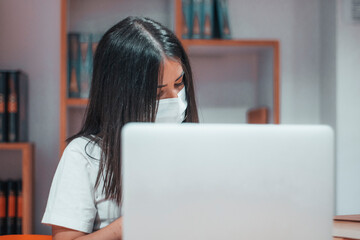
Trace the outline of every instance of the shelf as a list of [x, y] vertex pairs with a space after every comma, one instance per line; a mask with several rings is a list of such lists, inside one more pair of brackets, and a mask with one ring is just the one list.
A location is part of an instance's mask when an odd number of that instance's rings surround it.
[[[183, 39], [182, 42], [189, 56], [193, 69], [193, 74], [199, 87], [196, 89], [198, 100], [198, 107], [204, 119], [215, 119], [208, 123], [219, 122], [233, 123], [229, 119], [214, 117], [227, 115], [234, 119], [245, 119], [240, 123], [245, 123], [247, 110], [254, 107], [265, 106], [269, 107], [269, 122], [277, 124], [280, 122], [280, 111], [279, 107], [280, 99], [279, 87], [280, 83], [280, 46], [278, 40], [264, 39], [252, 40], [254, 39], [233, 39], [229, 40], [223, 39]], [[218, 82], [221, 79], [227, 79], [223, 84], [219, 85]], [[220, 107], [224, 112], [221, 114], [216, 114]], [[222, 62], [221, 71], [219, 71], [219, 62]]]
[[[22, 230], [23, 234], [32, 234], [33, 216], [32, 218], [33, 210], [33, 161], [34, 147], [33, 143], [23, 142], [18, 143], [0, 143], [0, 150], [17, 150], [21, 151], [22, 157], [22, 171], [23, 193], [23, 219]], [[0, 161], [8, 161], [3, 159]]]
[[334, 221], [345, 221], [360, 222], [360, 214], [356, 214], [358, 215], [338, 215], [333, 218]]
[[247, 54], [260, 53], [268, 51], [278, 51], [279, 47], [279, 42], [275, 40], [257, 40], [233, 39], [229, 40], [223, 39], [207, 39], [209, 40], [201, 39], [183, 39], [182, 41], [184, 48], [188, 51], [189, 55], [194, 56], [221, 56], [228, 55]]
[[184, 46], [188, 47], [189, 46], [270, 46], [275, 47], [279, 45], [278, 41], [276, 40], [265, 40], [237, 39], [186, 39], [182, 39], [181, 42], [182, 42]]
[[88, 103], [88, 99], [86, 98], [87, 99], [83, 98], [68, 98], [66, 101], [66, 105], [71, 106], [86, 106]]
[[32, 143], [20, 142], [16, 143], [0, 143], [0, 150], [21, 150], [32, 147]]

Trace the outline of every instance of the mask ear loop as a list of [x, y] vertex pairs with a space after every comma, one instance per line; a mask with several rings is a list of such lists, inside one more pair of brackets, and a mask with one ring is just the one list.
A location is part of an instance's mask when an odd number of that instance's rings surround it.
[[186, 111], [186, 115], [185, 113], [184, 120], [181, 122], [184, 123], [188, 116], [187, 113], [187, 109]]
[[[187, 102], [187, 106], [185, 112], [184, 120], [181, 122], [184, 123], [185, 122], [188, 116], [188, 104], [189, 106], [188, 99], [188, 95], [186, 91], [186, 87], [184, 85], [185, 100]], [[184, 71], [182, 75], [184, 76], [185, 72]]]

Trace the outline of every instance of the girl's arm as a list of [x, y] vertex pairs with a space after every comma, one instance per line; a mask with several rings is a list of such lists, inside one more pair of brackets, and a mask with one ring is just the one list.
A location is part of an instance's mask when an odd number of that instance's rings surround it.
[[92, 240], [92, 239], [96, 240], [100, 239], [105, 240], [121, 240], [122, 238], [122, 217], [113, 222], [107, 226], [95, 232], [88, 234], [78, 231], [58, 226], [53, 225], [52, 228], [52, 232], [53, 240]]

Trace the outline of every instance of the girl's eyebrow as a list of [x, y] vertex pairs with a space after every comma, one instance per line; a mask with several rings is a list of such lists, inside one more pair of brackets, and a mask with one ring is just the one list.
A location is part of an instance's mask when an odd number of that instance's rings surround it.
[[[182, 76], [183, 78], [184, 72], [184, 70], [179, 77], [175, 80], [175, 82], [179, 80]], [[157, 89], [158, 88], [161, 88], [167, 86], [167, 84], [163, 85], [158, 85]]]

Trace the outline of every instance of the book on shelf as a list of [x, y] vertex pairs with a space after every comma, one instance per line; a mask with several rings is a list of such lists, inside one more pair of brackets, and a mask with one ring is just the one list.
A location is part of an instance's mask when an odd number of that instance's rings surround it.
[[79, 60], [80, 56], [80, 49], [79, 34], [75, 33], [72, 33], [68, 34], [68, 94], [70, 98], [79, 98], [80, 96], [80, 68], [79, 64], [80, 64]]
[[16, 185], [16, 181], [10, 180], [8, 180], [7, 183], [7, 207], [6, 230], [6, 234], [16, 234], [16, 190], [17, 192]]
[[202, 8], [203, 6], [201, 21], [203, 23], [201, 32], [203, 33], [203, 38], [206, 39], [211, 39], [215, 37], [214, 26], [214, 13], [215, 9], [214, 4], [214, 0], [203, 0], [203, 3]]
[[28, 87], [28, 82], [26, 74], [21, 71], [17, 70], [0, 70], [0, 142], [23, 142], [27, 141], [28, 137], [27, 114], [27, 107], [28, 101], [27, 97]]
[[[98, 44], [100, 41], [103, 35], [104, 34], [99, 33], [96, 33], [92, 34], [92, 39], [91, 37], [92, 43], [91, 41], [92, 49], [92, 61], [95, 55]], [[91, 65], [92, 67], [92, 64]]]
[[91, 85], [92, 72], [93, 64], [93, 58], [96, 51], [97, 46], [103, 34], [83, 33], [69, 33], [68, 36], [69, 49], [68, 54], [68, 96], [71, 98], [88, 98]]
[[335, 237], [349, 239], [360, 239], [360, 215], [339, 215], [341, 216], [336, 216], [334, 217], [333, 226], [333, 236]]
[[193, 3], [192, 5], [192, 0], [182, 0], [182, 38], [185, 39], [190, 39], [192, 34], [192, 9]]
[[257, 108], [253, 108], [248, 110], [247, 113], [247, 123], [254, 124], [265, 124], [269, 123], [269, 119], [268, 114], [269, 111], [267, 107], [261, 107]]
[[23, 142], [27, 141], [28, 137], [27, 120], [27, 105], [28, 101], [27, 96], [28, 89], [27, 82], [27, 76], [22, 72], [17, 70], [15, 71], [7, 71], [7, 96], [6, 100], [7, 110], [7, 138], [8, 142]]
[[181, 25], [182, 31], [182, 39], [212, 39], [214, 38], [231, 39], [231, 35], [229, 19], [229, 7], [228, 0], [182, 0], [182, 21]]
[[22, 232], [22, 180], [13, 180], [9, 180], [3, 181], [0, 180], [0, 235], [17, 234], [21, 234]]
[[7, 73], [8, 72], [0, 71], [0, 142], [6, 142], [7, 140], [7, 109], [6, 103], [7, 93]]
[[79, 63], [80, 71], [80, 98], [87, 98], [89, 95], [89, 93], [92, 69], [92, 41], [91, 39], [92, 35], [87, 33], [81, 33], [79, 37], [80, 53], [80, 65]]
[[231, 39], [231, 35], [229, 17], [229, 11], [228, 0], [215, 0], [216, 11], [217, 17], [217, 25], [218, 29], [219, 37], [223, 39]]
[[202, 17], [203, 4], [203, 0], [193, 0], [192, 13], [191, 19], [192, 27], [192, 38], [195, 39], [201, 39], [203, 35], [202, 30], [203, 29], [202, 24], [203, 26], [201, 15]]
[[6, 234], [6, 211], [7, 213], [6, 206], [6, 189], [5, 182], [0, 180], [0, 235], [2, 235]]
[[16, 225], [15, 230], [16, 234], [22, 234], [22, 230], [23, 212], [23, 204], [22, 185], [22, 180], [17, 180], [17, 185], [16, 204]]

